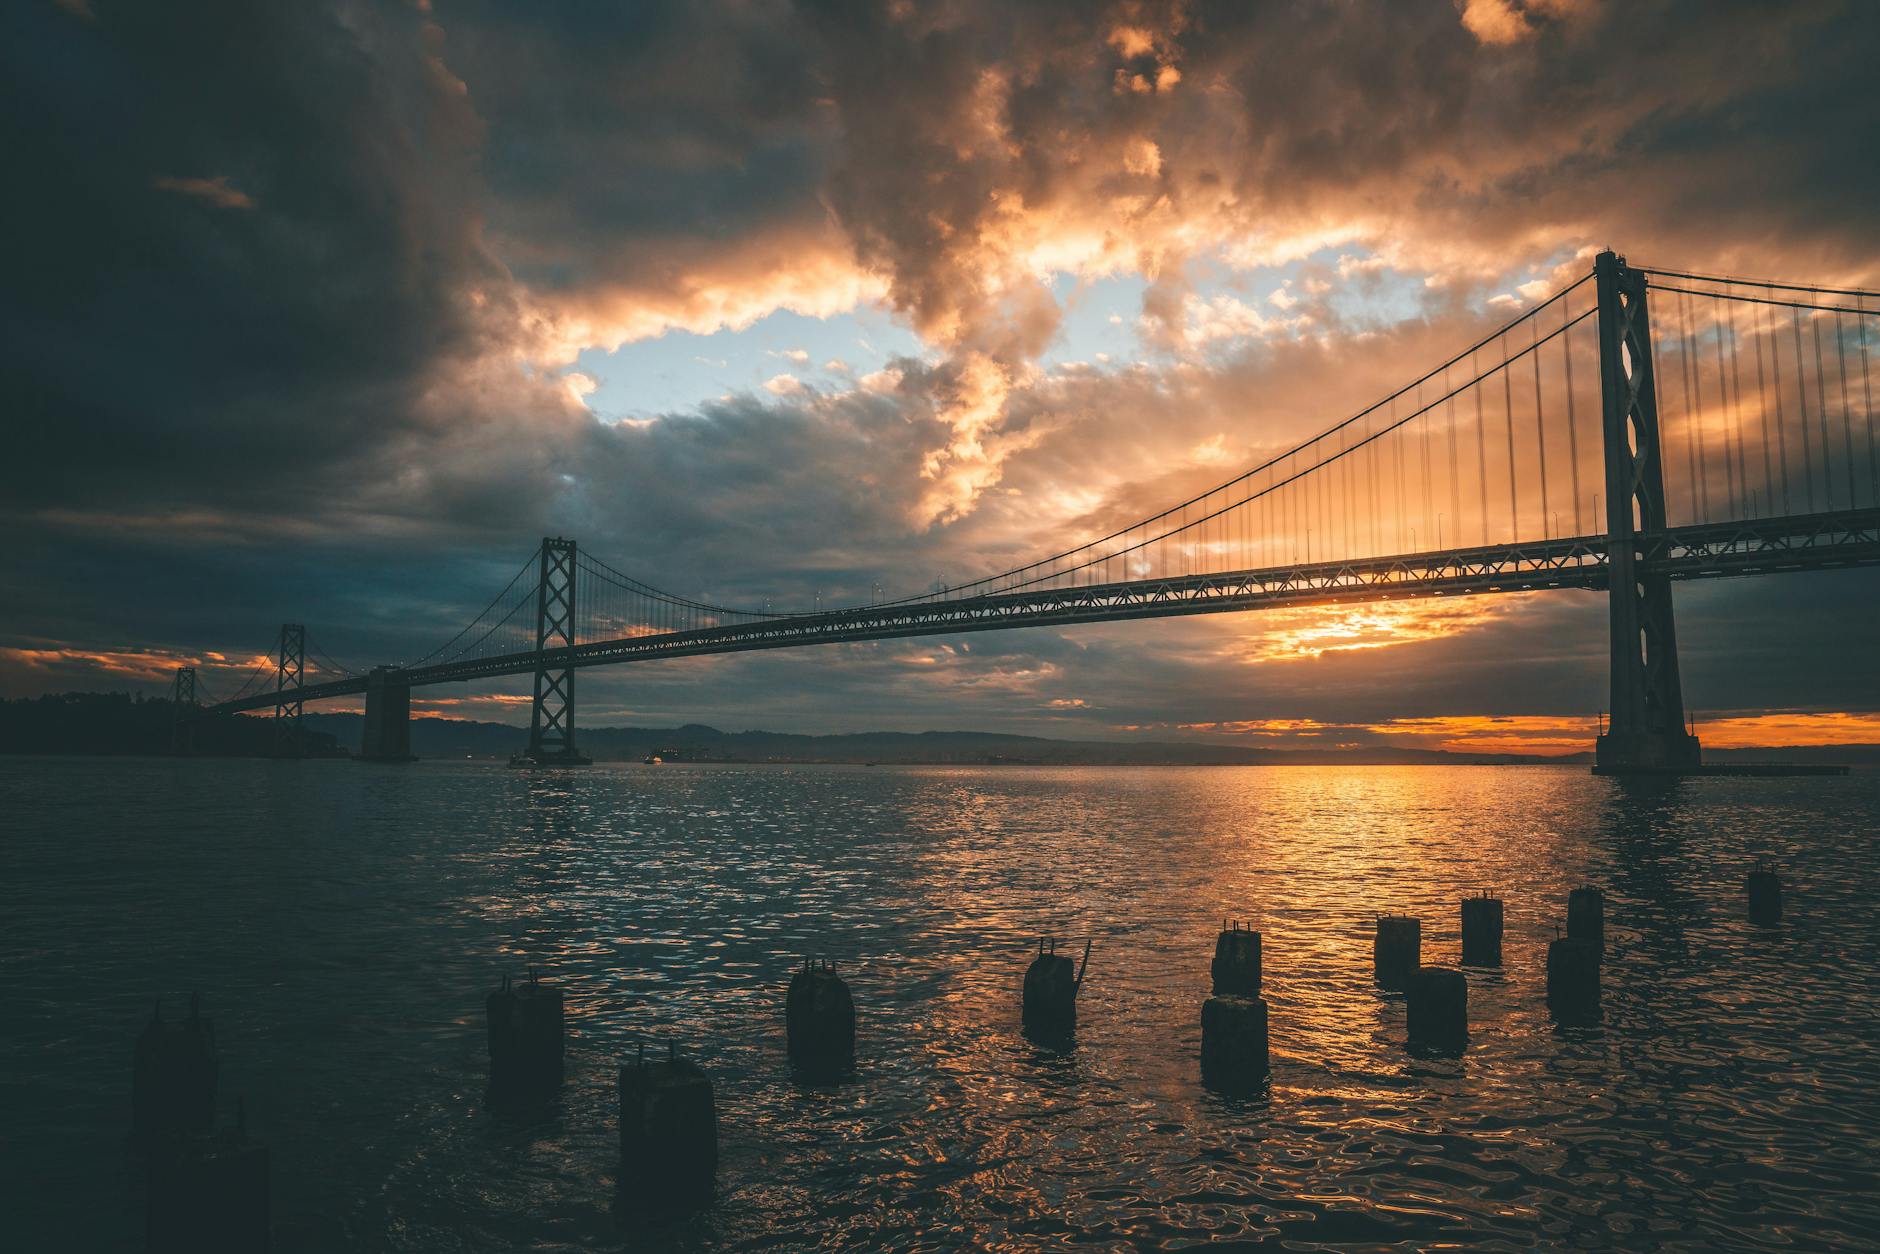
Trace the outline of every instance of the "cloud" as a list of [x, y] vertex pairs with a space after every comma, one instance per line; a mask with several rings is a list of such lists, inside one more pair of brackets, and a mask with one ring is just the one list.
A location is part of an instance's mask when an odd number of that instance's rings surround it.
[[1532, 36], [1534, 31], [1511, 0], [1459, 0], [1462, 23], [1469, 32], [1486, 45], [1505, 45], [1517, 43]]
[[[1862, 6], [1516, 4], [1328, 6], [700, 4], [528, 9], [473, 1], [427, 8], [271, 3], [160, 11], [111, 7], [93, 24], [40, 4], [13, 7], [1, 43], [19, 182], [46, 193], [7, 202], [8, 238], [33, 241], [0, 297], [16, 447], [0, 467], [0, 514], [17, 540], [0, 577], [37, 595], [13, 600], [0, 627], [15, 648], [241, 654], [286, 618], [320, 618], [370, 656], [390, 656], [501, 586], [536, 535], [561, 531], [695, 591], [786, 602], [963, 581], [1138, 519], [1370, 401], [1493, 325], [1484, 306], [1530, 304], [1601, 244], [1680, 265], [1847, 282], [1880, 275], [1866, 224], [1880, 172], [1848, 157], [1880, 121], [1867, 81], [1880, 23]], [[1548, 717], [1598, 701], [1599, 633], [1568, 608], [1328, 615], [1158, 629], [1171, 654], [1150, 664], [1125, 630], [1019, 636], [946, 665], [1011, 681], [1049, 670], [1073, 691], [1120, 691], [1110, 720], [1196, 722], [1203, 707], [1284, 702], [1329, 721], [1372, 722], [1391, 700], [1446, 718], [1504, 699]], [[793, 373], [746, 392], [609, 425], [590, 412], [585, 349], [879, 306], [922, 338], [922, 351], [810, 389]], [[1723, 686], [1723, 659], [1760, 659], [1744, 690], [1775, 706], [1826, 702], [1824, 677], [1781, 655], [1769, 626], [1787, 612], [1746, 586], [1679, 593], [1724, 644], [1686, 632], [1692, 687]], [[1067, 338], [1064, 291], [1115, 277], [1142, 285], [1138, 349], [1113, 370], [1046, 369]], [[898, 718], [920, 688], [876, 698], [838, 675], [857, 655], [725, 664], [777, 698], [808, 676]], [[655, 681], [670, 709], [704, 670]], [[997, 717], [958, 684], [941, 707]], [[1570, 624], [1587, 647], [1554, 644], [1538, 623]], [[1796, 593], [1870, 610], [1870, 592]], [[1410, 290], [1382, 314], [1354, 297]], [[1517, 644], [1551, 659], [1522, 667]]]
[[213, 178], [182, 178], [162, 176], [152, 181], [155, 188], [200, 199], [217, 208], [230, 209], [254, 209], [256, 204], [250, 196], [229, 184], [228, 176], [217, 176]]

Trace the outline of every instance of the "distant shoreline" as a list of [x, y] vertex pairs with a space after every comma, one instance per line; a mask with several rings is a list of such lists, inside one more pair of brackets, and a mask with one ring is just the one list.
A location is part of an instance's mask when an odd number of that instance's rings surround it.
[[[727, 731], [698, 723], [673, 727], [580, 727], [576, 734], [582, 752], [597, 762], [639, 764], [654, 756], [669, 764], [1037, 767], [1240, 766], [1592, 766], [1592, 745], [1573, 753], [1469, 752], [1379, 744], [1277, 746], [1197, 740], [1076, 740], [976, 731], [874, 732], [811, 734], [759, 730]], [[177, 725], [169, 701], [118, 694], [72, 693], [51, 697], [0, 701], [0, 755], [25, 756], [169, 757]], [[504, 762], [527, 745], [527, 729], [506, 724], [424, 716], [410, 721], [411, 750], [419, 759]], [[189, 729], [188, 745], [199, 757], [268, 758], [277, 749], [274, 722], [264, 715], [197, 720]], [[1880, 765], [1880, 744], [1705, 750], [1705, 760], [1717, 764]], [[359, 714], [310, 711], [303, 718], [301, 743], [308, 757], [349, 759], [360, 743], [364, 720]]]

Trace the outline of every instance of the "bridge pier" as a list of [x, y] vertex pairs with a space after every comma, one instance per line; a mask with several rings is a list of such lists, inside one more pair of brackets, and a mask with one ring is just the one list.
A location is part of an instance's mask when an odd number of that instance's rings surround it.
[[1595, 774], [1690, 774], [1702, 769], [1699, 741], [1686, 730], [1678, 665], [1670, 578], [1647, 570], [1639, 536], [1663, 533], [1668, 527], [1645, 275], [1608, 250], [1595, 261], [1607, 514], [1610, 645], [1610, 718], [1596, 745]]
[[410, 684], [400, 681], [404, 673], [388, 667], [374, 668], [368, 676], [360, 761], [408, 763], [416, 760], [410, 749], [409, 722]]

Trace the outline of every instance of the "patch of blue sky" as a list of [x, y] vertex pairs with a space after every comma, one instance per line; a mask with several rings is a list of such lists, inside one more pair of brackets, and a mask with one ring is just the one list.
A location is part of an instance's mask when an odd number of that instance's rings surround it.
[[[1554, 270], [1572, 260], [1577, 249], [1563, 246], [1504, 272], [1500, 280], [1485, 296], [1491, 298], [1498, 295], [1512, 295], [1520, 298], [1524, 306], [1535, 304], [1550, 297], [1557, 288], [1551, 277]], [[1585, 260], [1583, 274], [1592, 272], [1592, 261], [1590, 257]]]
[[594, 378], [598, 387], [585, 399], [593, 412], [606, 421], [642, 420], [662, 414], [689, 411], [728, 393], [762, 392], [766, 384], [784, 375], [825, 391], [850, 387], [855, 378], [880, 369], [894, 357], [924, 357], [927, 350], [909, 328], [882, 309], [864, 307], [822, 319], [784, 311], [774, 312], [744, 328], [703, 335], [679, 331], [625, 344], [611, 352], [591, 348], [581, 353], [572, 369]]
[[1062, 311], [1057, 335], [1040, 358], [1040, 364], [1049, 370], [1077, 362], [1103, 371], [1125, 368], [1140, 358], [1139, 321], [1146, 280], [1139, 274], [1116, 275], [1085, 281], [1062, 271], [1052, 277], [1051, 289]]
[[[1220, 254], [1191, 259], [1183, 276], [1187, 294], [1202, 307], [1228, 298], [1272, 322], [1280, 335], [1299, 304], [1316, 297], [1342, 325], [1360, 327], [1388, 325], [1422, 316], [1430, 296], [1424, 275], [1390, 269], [1363, 247], [1346, 246], [1323, 248], [1306, 257], [1275, 266], [1237, 267]], [[1149, 282], [1140, 274], [1122, 274], [1082, 282], [1069, 274], [1054, 275], [1051, 288], [1063, 311], [1059, 333], [1040, 360], [1048, 368], [1080, 363], [1101, 370], [1117, 370], [1159, 355], [1141, 337], [1142, 298]], [[1223, 342], [1212, 346], [1215, 353], [1235, 352], [1239, 345]], [[1322, 292], [1307, 292], [1306, 283], [1326, 283]]]
[[[1240, 269], [1217, 257], [1197, 264], [1196, 291], [1204, 297], [1217, 290], [1234, 293], [1268, 317], [1284, 317], [1292, 303], [1320, 298], [1339, 322], [1359, 326], [1388, 325], [1416, 317], [1423, 311], [1427, 288], [1424, 275], [1390, 269], [1370, 250], [1354, 244], [1326, 246], [1285, 264]], [[1308, 286], [1321, 283], [1328, 286], [1315, 293]]]
[[[679, 331], [621, 346], [617, 351], [585, 350], [573, 368], [597, 381], [588, 406], [605, 421], [641, 420], [665, 413], [690, 411], [726, 393], [759, 392], [783, 374], [820, 390], [839, 390], [897, 357], [935, 358], [904, 321], [877, 307], [862, 307], [824, 319], [779, 310], [744, 328], [702, 335]], [[1184, 276], [1194, 297], [1203, 303], [1227, 295], [1277, 323], [1289, 317], [1289, 301], [1307, 299], [1306, 283], [1322, 280], [1330, 286], [1319, 295], [1338, 322], [1348, 327], [1385, 326], [1422, 316], [1432, 299], [1424, 274], [1392, 269], [1360, 245], [1330, 246], [1285, 264], [1241, 268], [1216, 255], [1192, 260]], [[1142, 299], [1149, 282], [1142, 274], [1126, 273], [1086, 279], [1060, 272], [1050, 278], [1050, 288], [1062, 311], [1058, 332], [1039, 359], [1046, 370], [1079, 363], [1096, 370], [1118, 371], [1155, 357], [1141, 336]], [[1566, 252], [1510, 271], [1480, 297], [1515, 291], [1567, 257]]]

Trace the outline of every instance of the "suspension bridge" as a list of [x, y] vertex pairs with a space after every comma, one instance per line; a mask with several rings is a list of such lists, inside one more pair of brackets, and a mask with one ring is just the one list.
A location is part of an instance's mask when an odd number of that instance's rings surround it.
[[810, 612], [739, 609], [680, 596], [636, 579], [559, 537], [550, 538], [454, 638], [414, 660], [355, 673], [311, 646], [304, 624], [283, 625], [275, 653], [232, 697], [210, 700], [193, 667], [178, 669], [173, 690], [182, 744], [195, 718], [273, 709], [278, 746], [296, 746], [305, 702], [365, 696], [362, 759], [408, 761], [411, 689], [526, 674], [535, 677], [526, 762], [576, 765], [575, 673], [589, 666], [815, 644], [1418, 597], [1467, 596], [1579, 587], [1609, 594], [1610, 696], [1594, 769], [1607, 773], [1697, 771], [1701, 747], [1685, 721], [1671, 590], [1676, 581], [1880, 564], [1880, 453], [1876, 449], [1870, 354], [1880, 339], [1880, 293], [1628, 265], [1607, 251], [1586, 274], [1375, 404], [1172, 508], [1029, 564], [924, 595]]

